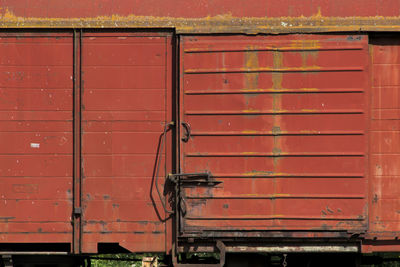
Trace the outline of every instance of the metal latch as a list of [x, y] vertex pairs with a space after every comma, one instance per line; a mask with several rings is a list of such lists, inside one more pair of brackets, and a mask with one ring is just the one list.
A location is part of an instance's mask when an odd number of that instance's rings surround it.
[[185, 217], [186, 211], [186, 201], [178, 187], [195, 187], [193, 186], [202, 187], [213, 187], [223, 182], [219, 181], [213, 179], [210, 172], [205, 172], [203, 173], [187, 173], [169, 174], [166, 179], [175, 184], [175, 191], [178, 192], [176, 198], [179, 202], [179, 207], [181, 211], [181, 215]]
[[[172, 182], [176, 184], [183, 185], [195, 184], [205, 186], [214, 186], [218, 184], [222, 183], [222, 181], [217, 181], [212, 179], [212, 176], [210, 172], [206, 172], [202, 173], [187, 173], [169, 174], [167, 178], [168, 179]], [[185, 179], [180, 179], [180, 177], [185, 177]]]

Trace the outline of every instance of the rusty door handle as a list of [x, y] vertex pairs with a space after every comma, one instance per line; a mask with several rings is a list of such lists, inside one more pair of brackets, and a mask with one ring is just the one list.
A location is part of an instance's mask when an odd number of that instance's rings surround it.
[[185, 131], [185, 133], [183, 137], [180, 139], [185, 143], [189, 141], [191, 134], [191, 129], [190, 124], [186, 123], [187, 122], [183, 122], [181, 123]]

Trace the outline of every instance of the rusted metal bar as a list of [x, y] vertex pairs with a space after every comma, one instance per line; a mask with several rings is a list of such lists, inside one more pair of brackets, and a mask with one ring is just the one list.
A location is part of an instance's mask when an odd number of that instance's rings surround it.
[[359, 32], [378, 31], [387, 32], [400, 31], [400, 18], [397, 16], [379, 16], [365, 17], [361, 16], [343, 17], [324, 16], [276, 17], [237, 17], [227, 14], [223, 14], [211, 17], [187, 18], [173, 17], [138, 16], [133, 14], [127, 15], [120, 15], [89, 17], [66, 18], [48, 17], [30, 17], [20, 16], [9, 11], [0, 18], [0, 28], [108, 28], [159, 28], [176, 29], [176, 33], [244, 33], [248, 34], [267, 33], [273, 34], [290, 33], [309, 33], [332, 32]]
[[82, 212], [81, 201], [81, 189], [82, 185], [81, 176], [81, 90], [82, 86], [81, 71], [81, 57], [82, 35], [82, 31], [78, 32], [74, 29], [73, 38], [74, 45], [73, 48], [73, 140], [74, 138], [73, 147], [74, 166], [73, 175], [73, 219], [73, 243], [72, 252], [77, 254], [81, 252], [81, 226], [82, 228], [81, 221]]
[[[225, 252], [234, 253], [293, 253], [312, 253], [316, 252], [327, 253], [355, 253], [360, 252], [360, 248], [357, 244], [345, 245], [336, 245], [322, 244], [320, 245], [316, 244], [314, 245], [266, 245], [262, 246], [236, 245], [226, 245]], [[189, 247], [189, 249], [182, 247], [179, 248], [178, 252], [184, 252], [188, 253], [197, 252], [214, 252], [214, 246], [201, 246], [196, 245], [196, 247]]]
[[160, 189], [158, 184], [159, 182], [159, 174], [161, 159], [163, 151], [165, 151], [166, 136], [168, 131], [174, 127], [174, 122], [170, 122], [165, 125], [164, 130], [161, 135], [159, 140], [159, 144], [157, 152], [157, 157], [155, 175], [155, 182], [154, 182], [156, 190], [160, 200], [165, 213], [169, 214], [173, 214], [175, 212], [172, 210], [168, 210], [166, 204], [164, 197], [163, 197]]

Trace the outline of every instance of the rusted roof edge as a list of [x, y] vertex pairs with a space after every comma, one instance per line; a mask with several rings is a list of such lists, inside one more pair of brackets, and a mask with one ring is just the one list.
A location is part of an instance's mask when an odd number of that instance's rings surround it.
[[194, 33], [240, 33], [251, 34], [266, 33], [270, 34], [291, 33], [345, 32], [394, 31], [400, 31], [400, 17], [326, 17], [319, 15], [308, 17], [286, 17], [272, 18], [244, 17], [242, 18], [234, 17], [228, 14], [211, 17], [199, 18], [185, 18], [163, 17], [141, 16], [132, 15], [124, 16], [115, 15], [111, 16], [101, 16], [93, 18], [44, 18], [22, 17], [16, 16], [7, 10], [0, 18], [0, 28], [145, 28], [164, 28], [175, 29], [177, 33], [187, 34]]

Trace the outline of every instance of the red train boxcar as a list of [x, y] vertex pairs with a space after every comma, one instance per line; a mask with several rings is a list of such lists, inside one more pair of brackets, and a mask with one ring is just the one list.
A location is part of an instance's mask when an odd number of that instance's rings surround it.
[[[400, 202], [398, 180], [400, 176], [400, 34], [400, 1], [332, 1], [236, 1], [230, 0], [102, 1], [98, 0], [50, 1], [2, 0], [0, 16], [0, 196], [0, 255], [25, 255], [13, 261], [56, 261], [68, 259], [71, 265], [81, 264], [69, 256], [121, 251], [165, 253], [172, 256], [173, 265], [179, 266], [177, 253], [200, 252], [221, 252], [219, 267], [224, 264], [226, 252], [277, 254], [323, 252], [349, 253], [354, 261], [362, 253], [400, 251]], [[37, 255], [54, 255], [39, 259]]]

